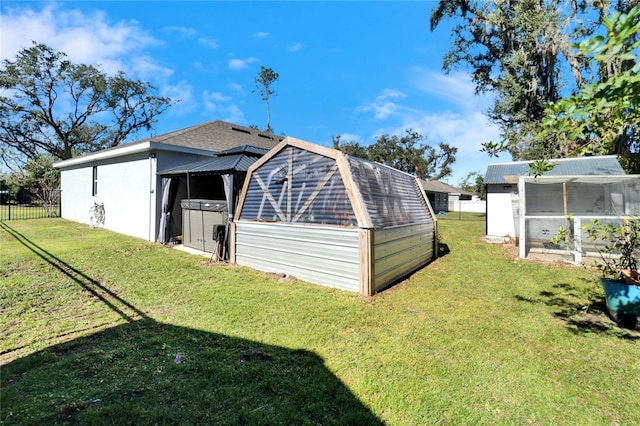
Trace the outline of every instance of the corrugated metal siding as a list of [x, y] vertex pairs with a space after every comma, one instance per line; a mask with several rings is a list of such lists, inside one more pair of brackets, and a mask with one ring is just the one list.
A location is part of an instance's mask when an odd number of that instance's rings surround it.
[[288, 147], [253, 172], [240, 217], [241, 219], [293, 223], [332, 224], [346, 226], [355, 226], [357, 221], [344, 184], [338, 170], [335, 160], [294, 147]]
[[434, 258], [434, 241], [435, 235], [433, 222], [424, 224], [417, 224], [374, 231], [374, 252], [375, 290], [379, 291], [397, 279], [415, 270], [429, 262]]
[[303, 280], [319, 284], [357, 292], [359, 291], [359, 229], [277, 223], [247, 222], [241, 220], [236, 222], [236, 263], [264, 271], [289, 274]]
[[[544, 173], [544, 176], [569, 176], [592, 175], [624, 175], [625, 173], [615, 156], [596, 156], [592, 157], [585, 157], [549, 160], [552, 163], [556, 163], [556, 165], [551, 171]], [[489, 164], [487, 170], [484, 180], [484, 184], [506, 184], [505, 176], [523, 176], [527, 175], [531, 161], [521, 161], [517, 162]]]
[[375, 229], [415, 223], [428, 223], [432, 220], [425, 202], [414, 176], [379, 164], [362, 160], [358, 158], [349, 156], [348, 159], [351, 170], [372, 222]]

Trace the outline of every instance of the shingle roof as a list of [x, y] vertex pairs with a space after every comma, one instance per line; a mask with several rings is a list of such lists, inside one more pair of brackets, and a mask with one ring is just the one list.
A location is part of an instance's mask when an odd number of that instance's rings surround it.
[[420, 180], [420, 183], [424, 190], [428, 192], [436, 192], [454, 194], [459, 194], [472, 195], [470, 192], [464, 191], [460, 189], [439, 181], [430, 181]]
[[[624, 175], [625, 173], [618, 161], [615, 155], [604, 156], [584, 157], [548, 160], [552, 163], [558, 163], [551, 171], [545, 173], [544, 176], [571, 176], [594, 175]], [[487, 170], [484, 180], [484, 184], [499, 184], [514, 183], [507, 180], [506, 177], [511, 176], [524, 176], [528, 174], [529, 166], [533, 161], [517, 161], [519, 162], [499, 163], [489, 164]]]
[[182, 147], [200, 149], [218, 152], [228, 150], [243, 145], [250, 145], [256, 147], [270, 149], [274, 147], [285, 138], [284, 137], [265, 132], [259, 130], [230, 123], [219, 120], [209, 122], [164, 134], [147, 138], [126, 144], [131, 145], [141, 143], [152, 142]]

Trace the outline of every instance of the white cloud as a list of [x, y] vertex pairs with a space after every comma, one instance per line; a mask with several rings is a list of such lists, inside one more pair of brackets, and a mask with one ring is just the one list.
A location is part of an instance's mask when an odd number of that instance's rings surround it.
[[406, 94], [400, 91], [393, 89], [384, 89], [380, 95], [376, 97], [376, 100], [381, 101], [388, 99], [392, 99], [405, 98]]
[[195, 36], [196, 32], [196, 30], [192, 28], [185, 27], [179, 26], [167, 26], [163, 28], [163, 31], [173, 33], [177, 33], [183, 37], [187, 38]]
[[407, 108], [389, 100], [390, 99], [400, 99], [406, 97], [405, 93], [392, 89], [384, 89], [381, 94], [377, 96], [373, 102], [357, 107], [357, 112], [373, 112], [375, 118], [379, 120], [389, 119], [392, 116], [396, 116], [409, 112]]
[[159, 65], [149, 56], [140, 56], [132, 59], [132, 63], [137, 75], [146, 80], [152, 79], [164, 82], [173, 74], [173, 70]]
[[183, 80], [173, 85], [164, 85], [160, 91], [161, 96], [170, 98], [175, 103], [169, 110], [170, 114], [182, 115], [193, 112], [197, 108], [197, 103], [193, 95], [193, 87], [187, 81]]
[[200, 38], [198, 41], [199, 43], [204, 45], [208, 47], [213, 49], [217, 49], [219, 46], [218, 47], [218, 43], [216, 40], [208, 38]]
[[136, 20], [124, 20], [112, 23], [102, 11], [86, 14], [76, 9], [62, 9], [58, 4], [50, 3], [39, 10], [35, 10], [30, 7], [6, 7], [1, 17], [2, 25], [2, 37], [0, 43], [0, 58], [5, 59], [13, 59], [18, 52], [24, 48], [31, 46], [32, 41], [46, 44], [56, 50], [65, 52], [72, 62], [100, 65], [105, 72], [112, 74], [120, 70], [129, 73], [135, 71], [131, 59], [136, 53], [148, 47], [160, 44], [149, 32], [141, 28]]
[[210, 93], [207, 91], [205, 91], [203, 97], [204, 95], [204, 98], [210, 101], [221, 102], [228, 102], [233, 98], [226, 96], [225, 97], [222, 93], [218, 92], [214, 92]]
[[267, 32], [257, 32], [256, 34], [255, 32], [255, 37], [260, 38], [266, 38], [270, 36], [271, 35]]
[[304, 44], [300, 43], [295, 43], [291, 45], [288, 45], [287, 47], [288, 51], [293, 52], [298, 51], [304, 48]]
[[499, 128], [494, 124], [489, 122], [488, 118], [481, 112], [457, 112], [447, 111], [432, 113], [414, 111], [412, 114], [402, 117], [400, 125], [380, 128], [371, 137], [371, 141], [381, 134], [403, 135], [408, 128], [417, 132], [426, 138], [426, 142], [433, 145], [443, 142], [457, 148], [456, 161], [453, 165], [453, 175], [444, 179], [453, 185], [458, 184], [469, 172], [478, 171], [484, 175], [487, 163], [510, 160], [504, 156], [498, 159], [489, 157], [486, 153], [480, 152], [483, 143], [492, 140], [499, 140]]
[[229, 68], [232, 69], [236, 70], [243, 69], [248, 67], [250, 63], [254, 63], [259, 61], [257, 58], [253, 57], [248, 57], [250, 58], [243, 59], [239, 59], [235, 58], [230, 60], [229, 63]]
[[489, 107], [492, 99], [490, 95], [475, 95], [475, 86], [468, 74], [458, 72], [446, 74], [417, 67], [413, 69], [414, 75], [414, 84], [420, 90], [430, 95], [432, 95], [446, 102], [452, 106], [465, 110], [476, 110], [480, 109], [485, 110]]
[[354, 142], [361, 143], [362, 139], [360, 135], [353, 134], [349, 133], [343, 133], [340, 135], [340, 139], [341, 143], [348, 142]]
[[487, 163], [499, 161], [510, 161], [505, 156], [495, 159], [480, 151], [484, 142], [499, 140], [500, 134], [498, 126], [490, 122], [484, 112], [492, 99], [488, 96], [475, 96], [473, 84], [465, 74], [446, 75], [421, 69], [414, 69], [416, 78], [412, 82], [413, 86], [418, 89], [418, 96], [406, 94], [412, 92], [408, 88], [406, 92], [393, 89], [384, 89], [372, 102], [358, 107], [357, 112], [371, 113], [375, 119], [387, 124], [376, 130], [367, 141], [372, 141], [381, 134], [402, 135], [409, 128], [426, 137], [427, 141], [432, 144], [443, 142], [458, 148], [452, 176], [446, 180], [453, 184], [457, 184], [471, 171], [485, 172]]
[[242, 123], [245, 121], [244, 114], [237, 104], [233, 103], [233, 98], [225, 95], [220, 92], [215, 92], [203, 91], [202, 98], [205, 110], [204, 112], [209, 116], [215, 116], [229, 122]]
[[243, 86], [237, 83], [230, 83], [226, 86], [230, 89], [238, 93], [243, 94], [245, 93], [244, 90]]

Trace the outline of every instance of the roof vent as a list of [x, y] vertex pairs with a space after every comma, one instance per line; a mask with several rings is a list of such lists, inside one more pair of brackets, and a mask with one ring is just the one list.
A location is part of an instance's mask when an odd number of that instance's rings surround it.
[[259, 132], [258, 136], [261, 137], [269, 139], [274, 139], [270, 136], [265, 134], [260, 134]]
[[251, 132], [245, 129], [241, 129], [236, 127], [231, 127], [232, 130], [241, 132], [247, 134], [251, 134]]

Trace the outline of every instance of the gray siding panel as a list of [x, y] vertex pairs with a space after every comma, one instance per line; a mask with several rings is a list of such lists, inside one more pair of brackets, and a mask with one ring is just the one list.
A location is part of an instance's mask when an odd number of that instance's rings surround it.
[[431, 261], [434, 257], [434, 226], [432, 222], [427, 224], [419, 224], [378, 230], [374, 231], [375, 277], [375, 287], [377, 292], [395, 280], [415, 270]]
[[359, 292], [359, 229], [306, 225], [294, 225], [279, 223], [250, 222], [238, 221], [236, 225], [236, 263], [242, 265], [268, 272], [285, 273], [306, 281], [352, 291]]

